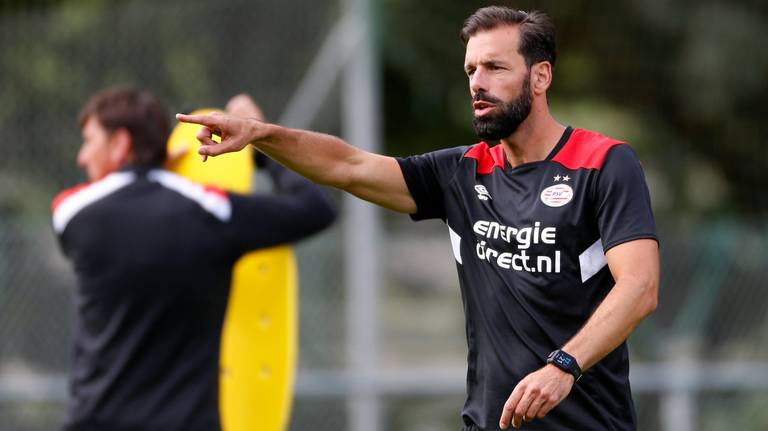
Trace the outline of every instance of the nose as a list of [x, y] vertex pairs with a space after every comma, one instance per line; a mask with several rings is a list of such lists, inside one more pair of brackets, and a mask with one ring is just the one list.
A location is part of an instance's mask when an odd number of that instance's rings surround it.
[[487, 76], [480, 67], [470, 76], [469, 81], [471, 95], [474, 96], [477, 92], [481, 91], [488, 92]]
[[85, 145], [83, 144], [80, 148], [77, 155], [77, 162], [78, 166], [83, 167], [85, 166], [87, 161], [88, 155], [87, 150]]

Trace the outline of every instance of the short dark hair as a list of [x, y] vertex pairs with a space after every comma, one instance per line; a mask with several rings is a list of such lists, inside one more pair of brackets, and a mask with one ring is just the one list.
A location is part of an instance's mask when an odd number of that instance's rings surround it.
[[519, 26], [520, 30], [520, 40], [518, 51], [524, 58], [528, 67], [538, 62], [547, 61], [554, 67], [556, 58], [555, 27], [550, 18], [544, 13], [537, 11], [528, 12], [500, 6], [490, 6], [479, 9], [467, 18], [461, 31], [461, 38], [465, 45], [473, 35], [481, 31], [488, 31], [504, 25]]
[[170, 129], [170, 125], [167, 111], [157, 97], [147, 91], [129, 87], [119, 87], [105, 90], [93, 95], [81, 109], [78, 118], [81, 129], [91, 116], [95, 117], [104, 128], [110, 133], [122, 128], [126, 129], [131, 136], [133, 162], [140, 165], [162, 164], [166, 159], [167, 151], [166, 147]]

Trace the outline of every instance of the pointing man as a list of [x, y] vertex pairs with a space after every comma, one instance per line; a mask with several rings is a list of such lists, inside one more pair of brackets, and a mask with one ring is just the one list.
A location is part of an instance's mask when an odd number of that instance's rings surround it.
[[[204, 125], [198, 136], [202, 156], [213, 156], [253, 145], [271, 157], [316, 182], [337, 187], [378, 205], [411, 215], [415, 220], [438, 218], [447, 223], [464, 301], [468, 347], [467, 398], [462, 414], [465, 431], [505, 429], [510, 425], [533, 430], [635, 430], [636, 422], [628, 377], [629, 368], [626, 337], [656, 308], [659, 270], [658, 245], [649, 195], [640, 164], [630, 146], [591, 131], [563, 126], [550, 115], [547, 97], [555, 64], [555, 28], [545, 14], [488, 6], [477, 11], [467, 19], [460, 35], [466, 45], [465, 66], [474, 112], [473, 125], [480, 138], [501, 141], [493, 148], [484, 142], [469, 146], [447, 148], [419, 156], [395, 158], [364, 152], [332, 136], [222, 115], [176, 116], [179, 120]], [[212, 141], [213, 133], [222, 136], [221, 144]]]

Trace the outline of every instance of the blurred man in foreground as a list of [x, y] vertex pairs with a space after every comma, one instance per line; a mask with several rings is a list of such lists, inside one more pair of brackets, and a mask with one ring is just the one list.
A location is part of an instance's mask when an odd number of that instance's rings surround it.
[[98, 93], [85, 104], [79, 116], [84, 141], [77, 158], [91, 182], [61, 193], [53, 202], [53, 226], [65, 255], [73, 262], [79, 283], [75, 299], [76, 322], [69, 407], [64, 430], [220, 430], [218, 406], [219, 348], [233, 265], [247, 251], [295, 241], [321, 230], [332, 222], [335, 212], [316, 185], [272, 163], [269, 169], [278, 194], [241, 196], [193, 183], [164, 169], [169, 128], [167, 112], [152, 94], [137, 89], [119, 88]]
[[[467, 398], [462, 414], [465, 431], [504, 429], [511, 425], [533, 430], [635, 430], [636, 422], [628, 377], [629, 367], [625, 338], [656, 308], [659, 266], [656, 229], [642, 169], [633, 151], [625, 144], [590, 131], [561, 125], [549, 114], [547, 92], [552, 82], [555, 59], [555, 27], [544, 14], [501, 7], [482, 8], [467, 19], [460, 35], [466, 46], [465, 65], [474, 113], [473, 126], [481, 139], [500, 140], [493, 148], [484, 142], [470, 146], [449, 148], [414, 157], [395, 158], [364, 152], [335, 137], [225, 115], [177, 116], [181, 121], [202, 124], [199, 153], [205, 157], [239, 150], [250, 143], [284, 165], [321, 184], [332, 185], [390, 209], [409, 214], [415, 219], [440, 218], [447, 224], [464, 299], [468, 347]], [[222, 136], [222, 143], [212, 141], [213, 133]]]

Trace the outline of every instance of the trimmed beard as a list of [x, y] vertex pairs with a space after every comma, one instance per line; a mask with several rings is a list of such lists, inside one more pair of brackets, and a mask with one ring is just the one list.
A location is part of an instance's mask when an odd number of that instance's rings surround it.
[[532, 103], [532, 95], [530, 87], [530, 69], [523, 82], [520, 95], [515, 99], [507, 103], [484, 92], [479, 92], [475, 94], [473, 101], [484, 101], [498, 105], [498, 112], [485, 115], [481, 117], [474, 117], [472, 122], [475, 132], [481, 139], [488, 140], [499, 140], [507, 137], [511, 135], [517, 130], [521, 123], [525, 121], [530, 114]]

